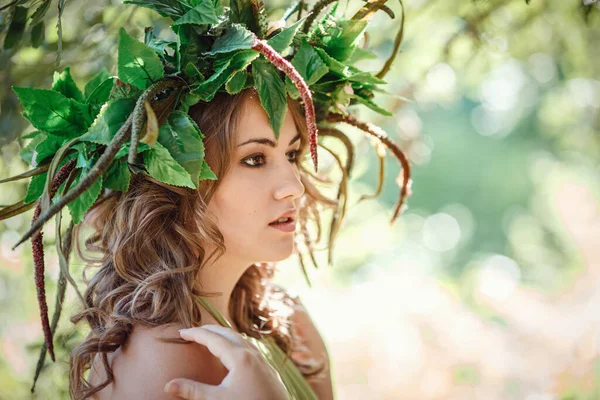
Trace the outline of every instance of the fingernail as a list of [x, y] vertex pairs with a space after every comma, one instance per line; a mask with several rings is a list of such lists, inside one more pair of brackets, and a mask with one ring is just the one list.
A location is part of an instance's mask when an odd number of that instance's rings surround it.
[[186, 333], [190, 331], [190, 329], [188, 328], [184, 328], [186, 329], [180, 329], [179, 332], [182, 333]]
[[167, 393], [171, 392], [172, 393], [177, 393], [179, 390], [179, 384], [176, 382], [170, 382], [165, 386], [164, 391]]

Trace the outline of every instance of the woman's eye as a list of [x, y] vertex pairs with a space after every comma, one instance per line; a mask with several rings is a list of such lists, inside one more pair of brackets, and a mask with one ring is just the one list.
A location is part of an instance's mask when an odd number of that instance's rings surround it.
[[[243, 160], [243, 163], [250, 167], [257, 167], [262, 165], [262, 163], [258, 163], [258, 165], [256, 160], [260, 158], [264, 158], [264, 155], [260, 154], [256, 155], [254, 155], [247, 158]], [[250, 164], [248, 163], [248, 161], [252, 161], [254, 163]]]
[[[260, 167], [265, 164], [264, 158], [266, 157], [262, 154], [256, 154], [245, 158], [242, 162], [246, 165], [255, 168]], [[297, 155], [301, 152], [299, 149], [287, 153], [292, 157], [288, 160], [293, 163], [298, 163]]]

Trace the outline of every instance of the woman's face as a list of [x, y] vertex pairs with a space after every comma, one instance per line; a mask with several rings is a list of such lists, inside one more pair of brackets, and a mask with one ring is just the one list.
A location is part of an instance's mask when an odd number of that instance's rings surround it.
[[[244, 109], [240, 118], [231, 169], [223, 178], [208, 205], [208, 209], [216, 216], [218, 226], [224, 237], [227, 255], [242, 259], [248, 259], [249, 263], [284, 260], [293, 252], [293, 232], [285, 232], [268, 225], [285, 213], [298, 208], [297, 201], [304, 192], [304, 187], [301, 183], [296, 160], [301, 141], [289, 108], [286, 113], [284, 123], [277, 142], [266, 113], [255, 95], [250, 95], [243, 104]], [[297, 220], [297, 211], [293, 220]]]

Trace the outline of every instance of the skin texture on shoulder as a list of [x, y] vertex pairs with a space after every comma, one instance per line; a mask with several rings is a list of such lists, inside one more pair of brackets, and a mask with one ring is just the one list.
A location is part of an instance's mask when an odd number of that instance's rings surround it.
[[[212, 385], [219, 385], [226, 376], [228, 372], [218, 358], [214, 357], [206, 347], [194, 342], [183, 344], [161, 342], [157, 338], [180, 338], [178, 330], [185, 327], [177, 325], [152, 328], [136, 326], [124, 346], [109, 357], [109, 361], [112, 365], [115, 381], [91, 398], [97, 400], [137, 400], [172, 400], [178, 397], [163, 392], [166, 383], [175, 378], [185, 378]], [[88, 379], [94, 386], [100, 383], [105, 379], [104, 370], [101, 359], [97, 356]]]

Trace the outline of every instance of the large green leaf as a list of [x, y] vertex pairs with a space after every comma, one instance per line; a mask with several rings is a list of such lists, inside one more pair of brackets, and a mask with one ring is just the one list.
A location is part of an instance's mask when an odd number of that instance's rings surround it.
[[271, 63], [264, 59], [260, 58], [252, 62], [252, 73], [256, 86], [261, 104], [267, 113], [270, 124], [274, 132], [276, 140], [278, 139], [280, 131], [284, 121], [285, 115], [287, 111], [287, 103], [285, 86], [284, 82], [280, 77], [276, 68]]
[[200, 83], [191, 93], [198, 96], [204, 101], [211, 101], [218, 90], [235, 74], [239, 71], [245, 70], [251, 62], [259, 57], [260, 53], [251, 49], [246, 49], [230, 54], [218, 55], [214, 63], [215, 71], [207, 80]]
[[62, 93], [66, 97], [75, 100], [79, 102], [84, 102], [84, 98], [82, 92], [77, 86], [72, 77], [70, 73], [70, 67], [66, 67], [62, 73], [54, 72], [52, 90]]
[[[77, 224], [82, 221], [85, 214], [91, 207], [94, 204], [101, 192], [102, 186], [102, 174], [89, 188], [67, 205], [74, 224]], [[74, 180], [71, 186], [71, 189], [87, 176], [89, 172], [89, 168], [83, 168]]]
[[202, 140], [203, 136], [200, 130], [194, 121], [186, 114], [180, 111], [173, 111], [167, 122], [160, 128], [158, 140], [169, 152], [174, 159], [188, 172], [193, 182], [197, 185], [202, 169], [204, 157], [204, 145]]
[[326, 46], [325, 49], [330, 56], [341, 62], [346, 60], [352, 55], [358, 39], [365, 29], [368, 23], [366, 20], [344, 20], [339, 22], [334, 26], [329, 28], [323, 38], [323, 42]]
[[70, 137], [74, 137], [86, 131], [91, 122], [88, 113], [87, 105], [82, 104], [66, 97], [61, 93], [51, 90], [13, 86], [12, 88], [18, 96], [24, 110], [23, 116], [28, 119], [36, 129], [61, 136]]
[[90, 95], [104, 82], [110, 77], [109, 73], [106, 67], [102, 67], [102, 69], [86, 84], [84, 89], [85, 99], [89, 99]]
[[212, 0], [198, 0], [199, 4], [190, 10], [186, 12], [183, 16], [175, 21], [172, 26], [187, 24], [198, 24], [196, 25], [215, 24], [219, 22], [216, 14], [214, 5]]
[[301, 25], [308, 16], [306, 15], [292, 25], [287, 27], [267, 41], [270, 46], [276, 51], [280, 53], [289, 47], [293, 40], [293, 39]]
[[211, 50], [203, 53], [203, 55], [214, 55], [218, 53], [224, 53], [242, 49], [250, 49], [252, 46], [254, 34], [239, 24], [234, 23], [229, 27], [225, 33], [217, 38], [214, 43]]
[[107, 171], [103, 174], [102, 178], [102, 182], [103, 188], [107, 188], [113, 190], [125, 192], [128, 190], [130, 183], [131, 177], [131, 173], [129, 170], [128, 164], [126, 160], [114, 160], [111, 164]]
[[110, 143], [119, 129], [121, 128], [133, 110], [136, 102], [132, 99], [123, 98], [121, 99], [112, 100], [104, 105], [88, 132], [80, 137], [80, 141], [86, 141], [106, 145]]
[[164, 68], [158, 56], [154, 50], [148, 46], [132, 37], [126, 32], [124, 28], [120, 28], [119, 32], [118, 59], [118, 76], [121, 81], [131, 84], [140, 89], [144, 90], [153, 83], [163, 78], [164, 74]]
[[329, 71], [329, 69], [311, 45], [305, 40], [303, 40], [292, 60], [292, 64], [301, 75], [309, 86], [315, 83]]
[[171, 156], [169, 152], [160, 142], [156, 142], [154, 147], [149, 151], [144, 153], [144, 164], [149, 174], [155, 179], [164, 183], [176, 186], [182, 186], [192, 188], [196, 188], [195, 184], [193, 183], [189, 173]]
[[36, 146], [35, 151], [32, 158], [32, 165], [36, 167], [44, 163], [45, 160], [53, 157], [56, 152], [63, 146], [63, 144], [70, 140], [70, 139], [66, 137], [62, 137], [50, 134], [47, 134], [45, 138]]

